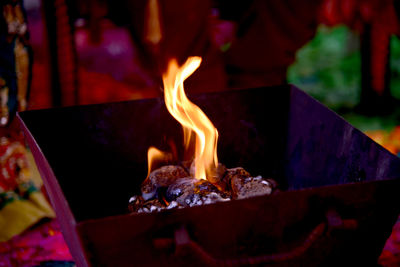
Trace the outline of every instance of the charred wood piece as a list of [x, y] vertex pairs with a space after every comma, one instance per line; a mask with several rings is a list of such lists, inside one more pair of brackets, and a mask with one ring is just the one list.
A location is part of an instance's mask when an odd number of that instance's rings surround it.
[[148, 200], [156, 196], [157, 189], [161, 187], [167, 187], [172, 184], [178, 179], [181, 178], [188, 177], [189, 175], [185, 170], [185, 169], [180, 166], [171, 165], [167, 165], [155, 170], [150, 173], [148, 178], [142, 183], [141, 187], [142, 195], [145, 200]]
[[241, 199], [258, 196], [265, 195], [269, 195], [272, 193], [273, 187], [272, 183], [267, 180], [262, 178], [261, 176], [253, 177], [233, 176], [231, 181], [232, 193], [232, 199]]

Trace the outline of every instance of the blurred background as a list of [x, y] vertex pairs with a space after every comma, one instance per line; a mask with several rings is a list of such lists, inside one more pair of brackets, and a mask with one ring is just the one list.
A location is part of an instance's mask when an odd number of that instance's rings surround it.
[[[32, 83], [29, 98], [29, 108], [34, 109], [68, 105], [96, 103], [161, 96], [161, 86], [160, 77], [167, 57], [177, 57], [182, 59], [192, 54], [201, 55], [205, 60], [199, 73], [188, 82], [188, 93], [274, 85], [287, 82], [296, 85], [341, 115], [351, 123], [383, 144], [394, 138], [390, 135], [400, 123], [400, 48], [397, 6], [396, 1], [382, 1], [332, 0], [306, 1], [301, 5], [293, 1], [250, 1], [246, 4], [235, 1], [195, 1], [191, 4], [183, 4], [175, 0], [167, 5], [161, 1], [122, 1], [118, 3], [104, 0], [91, 0], [81, 1], [61, 0], [55, 1], [25, 0], [24, 5], [26, 12], [31, 46], [33, 51]], [[393, 153], [398, 153], [400, 144], [391, 141], [389, 147]], [[178, 25], [179, 20], [188, 22], [187, 26]], [[198, 10], [196, 17], [191, 13], [194, 9]], [[180, 19], [172, 19], [176, 13]], [[191, 19], [198, 22], [191, 24]]]
[[[35, 187], [42, 192], [40, 178], [27, 151], [12, 145], [22, 140], [13, 120], [16, 111], [147, 98], [162, 96], [161, 76], [169, 59], [176, 58], [182, 63], [190, 55], [200, 55], [204, 59], [201, 67], [185, 84], [188, 94], [205, 92], [242, 89], [291, 83], [313, 96], [396, 155], [400, 155], [400, 2], [393, 0], [274, 0], [230, 1], [138, 0], [134, 1], [88, 0], [4, 0], [0, 5], [3, 9], [3, 19], [1, 24], [0, 77], [0, 137], [6, 137], [0, 144], [2, 155], [25, 155], [31, 167], [30, 175], [37, 180]], [[56, 221], [52, 220], [27, 232], [40, 218], [54, 218], [53, 212], [48, 211], [20, 227], [11, 235], [0, 236], [0, 266], [72, 266], [73, 262], [64, 243]], [[0, 175], [0, 226], [12, 223], [14, 219], [1, 213], [10, 191], [21, 192], [16, 183], [12, 186]], [[380, 264], [400, 262], [394, 255], [400, 251], [400, 245], [389, 241]], [[14, 174], [21, 181], [21, 166], [11, 160], [2, 162], [2, 169], [19, 169]], [[46, 251], [44, 256], [37, 251]], [[37, 241], [33, 246], [31, 240]]]

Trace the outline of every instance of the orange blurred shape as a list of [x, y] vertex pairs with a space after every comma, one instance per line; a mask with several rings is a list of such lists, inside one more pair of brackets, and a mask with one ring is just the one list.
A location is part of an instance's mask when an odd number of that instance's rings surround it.
[[365, 134], [372, 139], [377, 143], [383, 146], [383, 145], [385, 142], [386, 137], [384, 136], [386, 135], [384, 131], [380, 130], [376, 130], [374, 131], [366, 131]]

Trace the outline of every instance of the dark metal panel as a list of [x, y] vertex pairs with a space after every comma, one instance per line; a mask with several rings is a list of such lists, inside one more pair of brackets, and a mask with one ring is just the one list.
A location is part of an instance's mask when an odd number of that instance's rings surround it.
[[400, 178], [400, 159], [381, 147], [360, 131], [349, 124], [336, 114], [297, 88], [293, 87], [291, 93], [287, 155], [287, 178], [290, 189], [296, 189], [346, 183], [387, 179]]
[[[129, 215], [126, 208], [129, 197], [137, 191], [146, 174], [146, 152], [150, 145], [166, 150], [171, 142], [175, 144], [181, 156], [182, 129], [167, 112], [162, 99], [155, 99], [24, 112], [18, 114], [31, 147], [67, 239], [75, 239], [68, 243], [76, 258], [83, 254], [93, 266], [122, 266], [156, 264], [172, 265], [204, 263], [195, 254], [177, 258], [174, 253], [174, 243], [161, 249], [154, 244], [162, 240], [169, 244], [176, 230], [183, 225], [187, 228], [190, 238], [221, 263], [233, 258], [246, 257], [268, 254], [264, 260], [277, 253], [284, 253], [299, 245], [317, 224], [329, 225], [328, 211], [333, 210], [345, 219], [356, 220], [358, 227], [355, 231], [341, 231], [333, 235], [324, 235], [306, 252], [295, 259], [288, 259], [285, 266], [342, 263], [351, 255], [353, 263], [375, 261], [400, 210], [399, 204], [400, 176], [400, 160], [385, 150], [332, 112], [296, 88], [288, 86], [281, 86], [192, 96], [191, 99], [205, 111], [220, 132], [219, 159], [229, 167], [242, 166], [255, 175], [271, 176], [279, 182], [282, 189], [290, 189], [274, 195], [152, 214]], [[76, 261], [86, 264], [83, 256]]]

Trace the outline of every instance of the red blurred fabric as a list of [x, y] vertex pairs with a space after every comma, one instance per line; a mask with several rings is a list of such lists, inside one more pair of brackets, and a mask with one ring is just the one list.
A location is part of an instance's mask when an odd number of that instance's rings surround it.
[[21, 267], [38, 266], [41, 262], [50, 261], [74, 261], [65, 242], [62, 235], [58, 224], [56, 220], [52, 220], [26, 232], [25, 233], [14, 238], [7, 242], [0, 243], [0, 267], [12, 267], [16, 266]]

